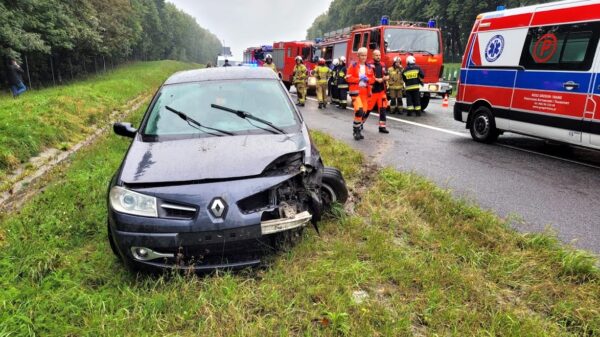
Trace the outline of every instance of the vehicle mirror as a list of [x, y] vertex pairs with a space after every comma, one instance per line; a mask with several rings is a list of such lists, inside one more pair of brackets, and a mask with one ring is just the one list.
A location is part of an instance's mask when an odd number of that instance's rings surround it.
[[133, 127], [131, 123], [118, 122], [113, 124], [113, 129], [114, 133], [120, 136], [131, 138], [135, 137], [136, 134], [138, 130], [137, 129]]

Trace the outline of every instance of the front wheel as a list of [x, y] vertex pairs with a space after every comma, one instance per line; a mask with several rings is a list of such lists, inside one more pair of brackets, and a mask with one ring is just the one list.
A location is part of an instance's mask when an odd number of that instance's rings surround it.
[[500, 133], [496, 127], [494, 118], [489, 108], [483, 106], [476, 109], [473, 115], [472, 119], [470, 123], [470, 131], [472, 138], [476, 141], [484, 143], [492, 143], [497, 140]]
[[331, 167], [325, 167], [323, 171], [321, 191], [321, 196], [325, 209], [329, 210], [334, 203], [338, 203], [343, 205], [348, 199], [348, 190], [344, 179], [341, 173], [338, 169]]

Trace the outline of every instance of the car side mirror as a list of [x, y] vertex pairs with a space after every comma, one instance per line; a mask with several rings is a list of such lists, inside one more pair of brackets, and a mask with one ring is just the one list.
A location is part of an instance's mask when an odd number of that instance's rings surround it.
[[138, 130], [137, 129], [133, 127], [131, 123], [118, 122], [113, 124], [113, 129], [114, 133], [120, 136], [131, 138], [134, 138]]

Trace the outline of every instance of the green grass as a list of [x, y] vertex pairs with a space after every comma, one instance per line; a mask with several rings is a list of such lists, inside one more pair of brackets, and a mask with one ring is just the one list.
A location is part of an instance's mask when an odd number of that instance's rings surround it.
[[106, 123], [111, 111], [120, 110], [129, 101], [140, 95], [148, 95], [153, 91], [173, 72], [197, 66], [173, 61], [137, 63], [121, 67], [112, 72], [68, 85], [28, 92], [16, 100], [3, 95], [0, 100], [0, 179], [19, 165], [48, 147], [59, 148], [67, 148], [69, 143], [74, 143], [83, 139], [91, 129], [92, 125]]
[[444, 65], [444, 69], [443, 78], [446, 80], [457, 81], [460, 75], [460, 70], [461, 64], [459, 63], [445, 63]]
[[[554, 237], [542, 234], [524, 235], [512, 231], [490, 213], [455, 199], [423, 178], [389, 169], [361, 169], [368, 164], [357, 152], [321, 133], [312, 133], [327, 164], [340, 167], [356, 195], [350, 210], [322, 223], [320, 237], [311, 230], [306, 231], [301, 242], [290, 251], [276, 256], [268, 268], [235, 273], [223, 273], [202, 277], [170, 275], [160, 277], [130, 274], [112, 255], [106, 237], [105, 193], [108, 182], [128, 147], [128, 140], [106, 135], [95, 145], [78, 153], [67, 168], [56, 168], [49, 187], [33, 199], [17, 214], [5, 215], [0, 226], [0, 336], [595, 336], [600, 335], [600, 282], [594, 259], [583, 253], [562, 248]], [[354, 302], [352, 294], [362, 290], [369, 296], [360, 304]], [[141, 108], [132, 118], [137, 123], [142, 112]]]

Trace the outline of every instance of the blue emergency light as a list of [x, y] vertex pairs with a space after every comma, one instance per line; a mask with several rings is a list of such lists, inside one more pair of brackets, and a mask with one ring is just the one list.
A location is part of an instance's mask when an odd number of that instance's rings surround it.
[[321, 38], [315, 38], [315, 42], [318, 43], [320, 43], [324, 40]]
[[431, 20], [428, 21], [428, 27], [431, 28], [435, 28], [436, 26], [436, 20], [431, 19]]
[[496, 9], [498, 11], [502, 11], [506, 9], [507, 8], [503, 5], [498, 5]]
[[382, 26], [386, 26], [389, 25], [389, 17], [387, 16], [382, 16], [381, 20], [381, 24]]

